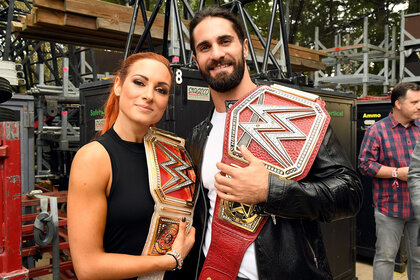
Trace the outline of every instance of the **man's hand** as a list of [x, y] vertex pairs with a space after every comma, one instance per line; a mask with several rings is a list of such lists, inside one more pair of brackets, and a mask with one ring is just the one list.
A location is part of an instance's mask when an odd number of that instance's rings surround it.
[[[249, 162], [249, 166], [242, 168], [238, 168], [218, 162], [216, 167], [222, 172], [215, 175], [215, 186], [219, 197], [226, 200], [231, 201], [249, 204], [255, 204], [266, 201], [268, 190], [268, 182], [269, 172], [265, 167], [262, 161], [254, 156], [245, 146], [241, 146], [240, 150], [245, 159]], [[228, 175], [224, 177], [221, 173]]]

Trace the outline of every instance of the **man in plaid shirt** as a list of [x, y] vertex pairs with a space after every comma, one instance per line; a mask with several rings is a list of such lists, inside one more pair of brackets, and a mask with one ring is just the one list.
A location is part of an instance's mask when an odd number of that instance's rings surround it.
[[408, 255], [407, 273], [410, 280], [420, 279], [420, 249], [417, 245], [418, 223], [414, 218], [407, 182], [408, 167], [410, 163], [410, 157], [420, 133], [420, 86], [414, 83], [400, 83], [395, 86], [391, 95], [392, 112], [386, 117], [375, 123], [366, 131], [359, 154], [359, 168], [362, 174], [373, 177], [373, 200], [375, 208], [376, 238], [376, 249], [373, 266], [373, 274], [374, 280], [381, 280], [392, 279], [396, 255], [400, 246], [400, 242], [403, 231], [405, 236]]

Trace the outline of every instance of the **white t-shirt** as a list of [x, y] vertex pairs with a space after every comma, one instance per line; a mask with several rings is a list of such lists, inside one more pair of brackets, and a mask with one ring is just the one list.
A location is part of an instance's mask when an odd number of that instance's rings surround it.
[[[214, 186], [215, 180], [214, 175], [220, 171], [216, 168], [216, 163], [222, 160], [224, 132], [227, 113], [219, 113], [214, 111], [211, 122], [213, 127], [210, 133], [204, 150], [202, 170], [202, 178], [204, 186], [209, 190], [208, 197], [210, 201], [209, 216], [203, 249], [204, 254], [207, 255], [211, 241], [211, 236], [213, 215], [217, 194], [216, 190]], [[238, 277], [251, 279], [252, 280], [258, 280], [258, 276], [255, 253], [255, 246], [253, 242], [246, 251], [239, 270]]]

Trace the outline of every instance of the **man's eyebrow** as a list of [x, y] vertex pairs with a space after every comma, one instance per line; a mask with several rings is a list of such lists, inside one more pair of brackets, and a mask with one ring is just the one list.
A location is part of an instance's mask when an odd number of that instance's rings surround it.
[[196, 49], [197, 49], [202, 46], [208, 44], [208, 41], [206, 40], [204, 41], [203, 41], [197, 44]]
[[[231, 39], [235, 36], [227, 34], [226, 34], [224, 35], [222, 35], [217, 37], [217, 41], [220, 41], [226, 39]], [[197, 49], [203, 45], [205, 45], [209, 43], [208, 39], [203, 41], [197, 44], [196, 49]]]
[[225, 39], [230, 39], [234, 37], [233, 35], [225, 34], [227, 35], [222, 35], [217, 38], [219, 41]]

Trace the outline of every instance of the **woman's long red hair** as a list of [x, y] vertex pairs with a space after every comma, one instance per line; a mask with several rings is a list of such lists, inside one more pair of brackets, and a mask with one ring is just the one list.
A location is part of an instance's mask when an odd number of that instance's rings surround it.
[[[137, 53], [130, 56], [125, 59], [116, 75], [120, 80], [120, 86], [124, 83], [130, 66], [139, 60], [144, 59], [152, 59], [160, 62], [164, 64], [168, 69], [171, 75], [171, 79], [173, 77], [173, 73], [171, 69], [169, 61], [164, 57], [158, 54], [151, 52], [144, 52], [140, 53]], [[106, 103], [105, 104], [105, 120], [103, 128], [100, 135], [104, 134], [106, 131], [112, 127], [116, 120], [119, 112], [119, 97], [115, 93], [115, 79], [110, 93]]]

